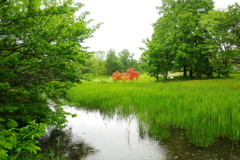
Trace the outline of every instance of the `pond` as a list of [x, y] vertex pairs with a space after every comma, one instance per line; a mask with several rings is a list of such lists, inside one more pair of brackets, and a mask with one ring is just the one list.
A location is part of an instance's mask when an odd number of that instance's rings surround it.
[[56, 151], [68, 157], [73, 160], [176, 160], [220, 160], [240, 160], [240, 149], [238, 149], [226, 140], [221, 140], [214, 145], [208, 148], [197, 148], [187, 142], [186, 138], [179, 132], [172, 133], [171, 138], [167, 140], [157, 140], [146, 135], [142, 135], [139, 131], [138, 121], [133, 115], [126, 118], [116, 115], [110, 117], [100, 113], [98, 110], [91, 111], [81, 108], [64, 106], [65, 110], [72, 113], [76, 113], [78, 117], [68, 117], [68, 122], [63, 130], [58, 130], [49, 127], [48, 132], [45, 136], [41, 138], [41, 146], [43, 149], [52, 148]]

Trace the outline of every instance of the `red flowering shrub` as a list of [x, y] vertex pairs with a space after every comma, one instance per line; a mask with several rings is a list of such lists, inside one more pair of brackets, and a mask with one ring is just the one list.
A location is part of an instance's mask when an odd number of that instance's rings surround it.
[[122, 80], [123, 76], [123, 74], [118, 71], [116, 73], [115, 71], [112, 75], [112, 78], [114, 78], [118, 80]]
[[112, 78], [118, 80], [134, 80], [136, 78], [137, 80], [139, 76], [140, 78], [139, 72], [133, 70], [135, 69], [131, 67], [131, 68], [126, 71], [128, 72], [122, 73], [118, 72], [120, 71], [115, 72], [112, 74]]

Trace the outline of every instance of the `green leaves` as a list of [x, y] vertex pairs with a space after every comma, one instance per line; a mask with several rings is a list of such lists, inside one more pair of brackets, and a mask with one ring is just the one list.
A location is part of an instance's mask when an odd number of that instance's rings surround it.
[[8, 157], [7, 151], [3, 149], [0, 148], [0, 158], [3, 160], [7, 159]]
[[18, 127], [18, 123], [14, 120], [12, 119], [8, 119], [8, 123], [7, 121], [6, 126], [9, 128], [14, 128]]
[[115, 51], [116, 50], [110, 49], [108, 52], [106, 61], [105, 66], [107, 74], [110, 75], [114, 72], [120, 70], [121, 70], [121, 64], [118, 60], [118, 56], [117, 58]]
[[191, 77], [204, 75], [211, 76], [213, 72], [220, 74], [228, 75], [228, 74], [231, 69], [231, 62], [237, 60], [237, 49], [240, 45], [239, 41], [240, 29], [239, 24], [240, 20], [239, 18], [240, 12], [239, 3], [228, 7], [228, 11], [213, 11], [213, 1], [211, 0], [186, 1], [178, 0], [163, 0], [161, 8], [159, 6], [160, 13], [160, 17], [154, 25], [154, 33], [151, 40], [146, 43], [147, 49], [142, 56], [142, 60], [147, 63], [147, 70], [158, 79], [158, 74], [167, 75], [168, 70], [184, 71], [184, 76], [187, 76], [187, 72], [188, 70]]
[[8, 150], [12, 150], [16, 144], [17, 137], [16, 136], [16, 132], [12, 130], [6, 130], [2, 129], [4, 130], [0, 130], [0, 158], [4, 160], [8, 158]]
[[8, 114], [13, 112], [19, 109], [18, 108], [18, 107], [7, 106], [1, 107], [0, 105], [0, 115], [2, 115], [2, 117], [0, 117], [0, 129], [4, 129], [5, 127], [8, 128], [14, 128], [18, 127], [19, 124], [14, 120], [3, 115], [4, 112], [5, 114], [8, 113]]
[[[1, 50], [0, 54], [3, 59], [1, 59], [0, 72], [1, 75], [0, 82], [8, 81], [10, 85], [25, 86], [32, 84], [36, 86], [35, 82], [44, 83], [56, 79], [60, 81], [66, 81], [66, 79], [75, 82], [79, 81], [75, 77], [81, 73], [77, 71], [77, 67], [72, 66], [72, 60], [76, 64], [81, 63], [85, 60], [82, 54], [86, 54], [81, 45], [85, 39], [89, 38], [95, 29], [95, 26], [92, 28], [87, 27], [87, 24], [84, 20], [85, 15], [75, 19], [74, 14], [83, 5], [75, 4], [70, 0], [65, 1], [61, 3], [52, 2], [48, 4], [43, 3], [39, 0], [29, 3], [27, 0], [20, 3], [15, 3], [11, 1], [10, 3], [2, 2], [7, 5], [1, 5], [0, 10], [6, 10], [6, 15], [1, 15], [0, 19], [2, 23], [0, 25], [1, 27], [0, 31], [3, 38], [0, 39]], [[12, 10], [11, 8], [15, 8], [17, 10]], [[69, 70], [69, 65], [72, 68]]]
[[[46, 125], [44, 124], [37, 124], [36, 122], [32, 121], [26, 126], [18, 129], [14, 128], [8, 130], [6, 129], [2, 129], [0, 132], [0, 158], [3, 159], [7, 159], [8, 155], [8, 151], [11, 150], [18, 153], [22, 151], [22, 150], [26, 150], [32, 153], [34, 153], [36, 154], [38, 150], [42, 150], [36, 144], [39, 142], [35, 139], [43, 135], [45, 133], [45, 129]], [[11, 125], [15, 124], [14, 120], [9, 120], [12, 124]]]
[[232, 67], [232, 62], [237, 56], [236, 52], [234, 50], [240, 46], [239, 40], [240, 26], [239, 28], [240, 14], [240, 8], [239, 4], [235, 4], [228, 7], [228, 10], [224, 11], [210, 11], [207, 15], [203, 15], [201, 20], [200, 22], [202, 26], [206, 28], [208, 32], [203, 35], [206, 37], [205, 40], [206, 43], [204, 47], [208, 49], [206, 50], [212, 54], [208, 57], [212, 60], [210, 61], [213, 66], [214, 71], [220, 76], [220, 74], [227, 76]]
[[24, 0], [20, 1], [14, 0], [10, 1], [2, 1], [0, 7], [0, 79], [0, 133], [0, 158], [6, 158], [9, 150], [20, 152], [26, 150], [35, 153], [41, 148], [36, 146], [37, 142], [35, 139], [41, 136], [45, 131], [45, 127], [42, 123], [59, 125], [61, 127], [66, 121], [66, 116], [68, 114], [60, 109], [52, 110], [49, 108], [47, 100], [51, 99], [59, 104], [63, 104], [59, 99], [65, 97], [66, 90], [71, 87], [74, 83], [81, 83], [82, 75], [79, 66], [83, 64], [90, 56], [82, 45], [87, 38], [91, 37], [93, 32], [99, 27], [99, 23], [95, 26], [89, 27], [85, 19], [88, 12], [84, 13], [78, 17], [75, 17], [76, 13], [83, 5], [79, 3], [75, 3], [71, 0], [58, 1], [40, 0], [32, 0], [34, 1]]

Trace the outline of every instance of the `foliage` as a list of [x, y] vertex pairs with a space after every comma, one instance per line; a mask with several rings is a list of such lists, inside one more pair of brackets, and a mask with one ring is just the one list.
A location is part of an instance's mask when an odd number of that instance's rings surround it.
[[213, 66], [214, 71], [220, 76], [220, 74], [227, 76], [232, 68], [232, 62], [234, 61], [232, 60], [240, 54], [234, 51], [235, 49], [240, 47], [239, 38], [240, 29], [239, 24], [240, 18], [240, 8], [239, 4], [235, 3], [237, 4], [229, 6], [227, 11], [210, 11], [207, 15], [203, 15], [202, 18], [201, 23], [208, 31], [206, 35], [205, 33], [206, 40], [205, 38], [206, 43], [205, 48], [207, 48], [209, 53], [210, 51], [212, 56], [208, 57], [211, 59], [211, 63]]
[[153, 26], [154, 32], [150, 40], [148, 39], [144, 41], [146, 47], [140, 59], [147, 65], [144, 65], [145, 69], [154, 77], [158, 80], [160, 75], [161, 75], [167, 78], [169, 70], [183, 71], [183, 74], [186, 78], [188, 70], [190, 77], [200, 77], [203, 75], [211, 76], [216, 73], [228, 76], [229, 71], [232, 70], [232, 64], [237, 62], [239, 53], [237, 49], [239, 46], [239, 10], [239, 4], [228, 6], [228, 9], [224, 11], [216, 11], [212, 10], [213, 6], [213, 0], [201, 0], [197, 1], [187, 0], [163, 0], [162, 5], [159, 9], [160, 17]]
[[111, 49], [107, 52], [107, 54], [103, 51], [99, 51], [92, 53], [93, 54], [88, 57], [90, 58], [86, 60], [84, 64], [83, 64], [78, 67], [82, 74], [83, 78], [92, 79], [95, 77], [102, 75], [110, 75], [114, 72], [118, 71], [123, 72], [129, 68], [132, 67], [136, 69], [137, 70], [139, 70], [139, 64], [137, 60], [133, 58], [134, 54], [129, 52], [127, 49], [125, 49], [116, 54], [115, 50]]
[[97, 71], [99, 74], [97, 75], [112, 75], [112, 73], [118, 71], [122, 72], [126, 70], [131, 67], [135, 68], [137, 70], [139, 69], [139, 65], [137, 61], [133, 58], [134, 54], [129, 52], [127, 49], [125, 49], [116, 54], [115, 50], [111, 49], [107, 52], [106, 56], [106, 60], [105, 57], [103, 50], [98, 52], [94, 55], [98, 58], [98, 62], [99, 66]]
[[[167, 24], [164, 24], [166, 21], [164, 17], [160, 18], [159, 18], [157, 22], [154, 26], [155, 26], [155, 33], [152, 37], [152, 42], [148, 39], [144, 42], [148, 49], [144, 51], [141, 58], [147, 65], [143, 67], [150, 73], [150, 75], [154, 77], [159, 81], [160, 74], [167, 78], [168, 74], [169, 71], [173, 69], [173, 66], [174, 54], [173, 50], [171, 51], [174, 47], [173, 45], [171, 48], [167, 48], [166, 40], [166, 36], [164, 39], [164, 36], [166, 33]], [[161, 25], [156, 24], [158, 23], [162, 24]], [[161, 37], [161, 39], [158, 38]]]
[[110, 75], [114, 72], [119, 71], [117, 70], [121, 70], [121, 65], [119, 61], [118, 62], [118, 57], [116, 55], [115, 50], [111, 49], [110, 49], [107, 54], [107, 57], [105, 65], [106, 70], [106, 74], [109, 75]]
[[[73, 86], [74, 83], [81, 83], [82, 75], [78, 67], [82, 63], [89, 58], [89, 54], [82, 44], [85, 39], [89, 38], [92, 34], [99, 26], [88, 27], [88, 23], [85, 19], [87, 12], [83, 13], [79, 16], [75, 18], [75, 13], [84, 5], [79, 3], [75, 3], [71, 0], [58, 1], [54, 0], [19, 0], [6, 1], [4, 0], [0, 2], [0, 84], [0, 126], [1, 136], [5, 136], [10, 141], [1, 140], [1, 149], [0, 156], [6, 157], [8, 152], [19, 152], [24, 149], [35, 153], [37, 150], [35, 140], [42, 132], [42, 123], [49, 125], [55, 125], [60, 128], [66, 121], [65, 116], [69, 115], [58, 106], [65, 103], [61, 100], [66, 96], [66, 90]], [[50, 108], [47, 100], [52, 100], [57, 104]]]
[[98, 63], [97, 73], [98, 77], [100, 75], [105, 75], [106, 73], [105, 64], [106, 56], [104, 51], [99, 51], [94, 54], [94, 55], [97, 59]]
[[138, 69], [137, 61], [134, 59], [133, 58], [134, 54], [129, 52], [129, 50], [125, 49], [123, 50], [118, 53], [118, 57], [119, 61], [120, 62], [122, 67], [121, 66], [121, 70], [122, 72], [126, 70], [131, 67], [136, 68], [134, 69]]
[[31, 153], [35, 153], [35, 155], [39, 149], [40, 151], [40, 149], [37, 145], [38, 141], [36, 139], [43, 135], [45, 133], [45, 129], [46, 125], [41, 123], [39, 124], [38, 124], [33, 121], [31, 121], [27, 126], [20, 128], [14, 128], [2, 130], [0, 132], [0, 149], [1, 153], [0, 155], [0, 159], [4, 159], [3, 160], [8, 158], [8, 152], [13, 150], [18, 153], [19, 153], [23, 150], [29, 151]]
[[183, 70], [185, 77], [187, 70], [190, 72], [190, 76], [193, 77], [193, 72], [196, 72], [197, 76], [203, 73], [208, 69], [204, 69], [203, 66], [208, 66], [208, 61], [206, 57], [207, 56], [203, 54], [203, 50], [201, 46], [204, 42], [201, 35], [206, 31], [200, 27], [199, 23], [201, 15], [205, 14], [213, 8], [213, 4], [212, 0], [188, 1], [177, 0], [177, 1], [168, 0], [164, 0], [161, 7], [159, 7], [160, 13], [160, 17], [154, 25], [154, 32], [151, 40], [144, 41], [147, 47], [142, 56], [142, 60], [148, 64], [148, 69], [151, 75], [159, 79], [159, 74], [162, 74], [166, 78], [168, 74], [168, 71], [174, 69], [179, 70]]
[[140, 121], [147, 126], [147, 130], [152, 136], [160, 138], [167, 138], [171, 133], [170, 131], [171, 127], [181, 129], [183, 134], [185, 134], [190, 142], [196, 146], [206, 147], [215, 143], [219, 137], [223, 137], [228, 138], [234, 142], [238, 142], [240, 138], [240, 113], [239, 98], [240, 94], [239, 90], [240, 86], [240, 75], [234, 75], [230, 78], [195, 80], [185, 80], [180, 78], [175, 80], [173, 79], [166, 81], [169, 83], [154, 83], [154, 79], [144, 76], [140, 77], [138, 81], [131, 81], [115, 83], [110, 83], [92, 82], [84, 83], [73, 88], [68, 93], [68, 98], [75, 102], [91, 108], [97, 108], [106, 113], [113, 114], [117, 112], [124, 115], [135, 114]]
[[92, 56], [87, 60], [85, 60], [87, 61], [78, 68], [81, 70], [82, 74], [88, 74], [86, 73], [90, 74], [89, 73], [93, 74], [98, 75], [100, 66], [99, 61], [96, 57]]
[[133, 69], [132, 67], [128, 69], [127, 72], [123, 73], [118, 72], [120, 71], [115, 72], [112, 74], [112, 78], [118, 80], [131, 80], [138, 79], [140, 77], [139, 72], [134, 71], [134, 67]]

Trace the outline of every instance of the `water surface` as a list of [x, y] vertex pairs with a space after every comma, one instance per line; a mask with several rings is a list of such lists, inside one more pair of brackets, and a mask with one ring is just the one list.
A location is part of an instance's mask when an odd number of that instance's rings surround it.
[[63, 130], [56, 130], [52, 128], [49, 128], [49, 132], [41, 140], [41, 146], [46, 149], [47, 148], [52, 147], [57, 151], [73, 160], [240, 160], [240, 149], [227, 140], [219, 140], [213, 146], [206, 148], [199, 148], [192, 145], [188, 142], [186, 137], [182, 133], [177, 130], [173, 131], [170, 138], [167, 140], [157, 140], [148, 136], [140, 134], [137, 119], [133, 116], [126, 117], [124, 118], [117, 115], [110, 117], [100, 113], [98, 110], [91, 111], [80, 108], [65, 106], [65, 110], [72, 113], [76, 113], [78, 117], [68, 117], [68, 122]]
[[[77, 117], [72, 118], [68, 116], [68, 123], [66, 127], [61, 131], [54, 131], [48, 134], [43, 141], [47, 143], [59, 143], [59, 146], [63, 152], [71, 158], [75, 160], [79, 159], [88, 160], [162, 160], [166, 159], [165, 151], [158, 143], [158, 141], [152, 139], [146, 136], [144, 138], [140, 138], [139, 133], [137, 119], [133, 116], [126, 118], [122, 118], [116, 115], [112, 117], [104, 116], [98, 111], [89, 111], [72, 107], [65, 107], [65, 110], [72, 113], [77, 113]], [[61, 148], [61, 143], [64, 143], [64, 147]], [[85, 155], [79, 155], [75, 152], [78, 152]], [[70, 147], [72, 149], [66, 149]]]

